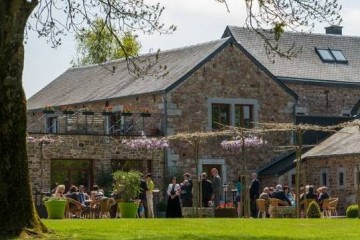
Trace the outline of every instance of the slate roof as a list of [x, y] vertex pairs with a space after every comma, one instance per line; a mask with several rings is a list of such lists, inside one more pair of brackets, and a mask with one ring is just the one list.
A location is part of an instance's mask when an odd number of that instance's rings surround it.
[[341, 130], [325, 140], [321, 143], [306, 153], [302, 157], [303, 159], [307, 158], [331, 156], [342, 155], [347, 155], [360, 154], [360, 129], [355, 126], [353, 127], [348, 127], [341, 129]]
[[[166, 71], [159, 72], [157, 75], [136, 76], [128, 73], [127, 62], [123, 59], [112, 61], [102, 65], [94, 65], [69, 69], [37, 93], [28, 99], [27, 106], [28, 110], [42, 109], [45, 105], [58, 106], [104, 100], [134, 95], [166, 91], [173, 88], [179, 84], [211, 57], [215, 55], [231, 42], [237, 43], [233, 38], [225, 38], [217, 40], [191, 46], [160, 52], [158, 63], [154, 69], [166, 65], [168, 74], [164, 76], [160, 76]], [[150, 54], [144, 55], [141, 57], [154, 60], [155, 54]], [[113, 66], [116, 66], [115, 73], [111, 72]]]
[[[263, 41], [259, 35], [252, 30], [245, 28], [232, 26], [228, 26], [224, 32], [223, 37], [233, 36], [240, 44], [275, 76], [281, 80], [286, 80], [290, 81], [298, 80], [314, 82], [316, 81], [329, 83], [356, 84], [360, 84], [360, 37], [324, 34], [306, 34], [287, 32], [283, 34], [280, 42], [280, 46], [284, 46], [286, 50], [295, 43], [298, 46], [302, 46], [302, 52], [297, 57], [290, 59], [282, 58], [275, 56], [275, 63], [271, 62], [266, 54]], [[320, 59], [315, 50], [315, 47], [322, 48], [328, 48], [341, 50], [348, 61], [348, 64], [332, 63], [325, 63]]]

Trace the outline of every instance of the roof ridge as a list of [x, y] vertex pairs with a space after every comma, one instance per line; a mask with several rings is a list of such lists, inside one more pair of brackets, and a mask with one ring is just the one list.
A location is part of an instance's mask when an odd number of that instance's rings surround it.
[[[283, 34], [295, 35], [312, 36], [320, 36], [333, 37], [342, 38], [340, 37], [347, 38], [356, 38], [360, 39], [360, 36], [354, 35], [343, 35], [331, 34], [312, 32], [302, 32], [288, 31], [284, 31]], [[230, 28], [245, 29], [251, 31], [255, 31], [250, 28], [237, 26], [233, 25], [229, 25], [226, 27]], [[271, 31], [271, 29], [270, 29], [260, 29], [258, 30]]]
[[[230, 37], [225, 37], [227, 38], [223, 38], [211, 40], [206, 42], [198, 43], [181, 47], [174, 48], [162, 50], [160, 48], [159, 54], [164, 54], [179, 51], [183, 50], [197, 47], [215, 43], [218, 42], [226, 42]], [[106, 65], [115, 63], [119, 63], [126, 60], [125, 58], [119, 58], [121, 59], [116, 59], [112, 60], [102, 63], [92, 64], [84, 66], [75, 67], [71, 67], [67, 70], [72, 70], [85, 69], [99, 66], [100, 65]], [[133, 56], [136, 57], [150, 57], [156, 54], [157, 54], [157, 50], [156, 52], [152, 52], [141, 54], [137, 56]]]

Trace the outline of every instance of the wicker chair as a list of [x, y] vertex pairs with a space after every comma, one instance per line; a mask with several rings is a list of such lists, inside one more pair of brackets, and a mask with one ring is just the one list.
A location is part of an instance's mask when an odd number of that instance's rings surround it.
[[262, 218], [266, 218], [266, 212], [267, 214], [266, 205], [266, 200], [264, 199], [256, 199], [256, 203], [258, 208], [258, 218], [259, 218], [261, 214], [262, 216]]
[[112, 198], [104, 198], [100, 200], [99, 218], [110, 218], [110, 209], [112, 205], [116, 204], [116, 201]]
[[327, 210], [327, 214], [329, 217], [336, 216], [337, 216], [337, 212], [338, 198], [334, 198], [333, 200], [329, 199], [331, 200], [328, 205]]

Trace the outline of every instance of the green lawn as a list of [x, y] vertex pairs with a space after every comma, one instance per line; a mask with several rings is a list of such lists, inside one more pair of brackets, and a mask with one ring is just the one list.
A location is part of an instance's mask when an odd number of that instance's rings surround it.
[[185, 240], [202, 239], [210, 240], [217, 239], [231, 239], [235, 240], [242, 239], [257, 239], [261, 240], [280, 239], [314, 239], [318, 240], [325, 239], [329, 240], [344, 239], [359, 239], [360, 233], [360, 220], [356, 219], [233, 219], [208, 218], [204, 219], [178, 219], [174, 220], [166, 219], [106, 219], [84, 220], [77, 219], [67, 220], [44, 220], [45, 224], [55, 232], [48, 237], [54, 239], [154, 239], [152, 240], [167, 239]]

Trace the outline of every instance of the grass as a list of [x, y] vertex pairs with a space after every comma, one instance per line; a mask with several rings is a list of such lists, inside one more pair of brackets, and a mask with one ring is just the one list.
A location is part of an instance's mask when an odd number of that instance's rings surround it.
[[249, 240], [278, 239], [282, 240], [293, 239], [312, 239], [316, 240], [329, 239], [333, 240], [340, 239], [359, 239], [360, 234], [359, 219], [233, 219], [207, 218], [205, 219], [105, 219], [83, 220], [78, 219], [66, 220], [44, 220], [45, 224], [55, 232], [48, 237], [52, 239], [115, 239], [130, 240], [137, 239], [160, 240], [158, 239], [175, 240], [220, 239], [235, 240], [242, 239]]

